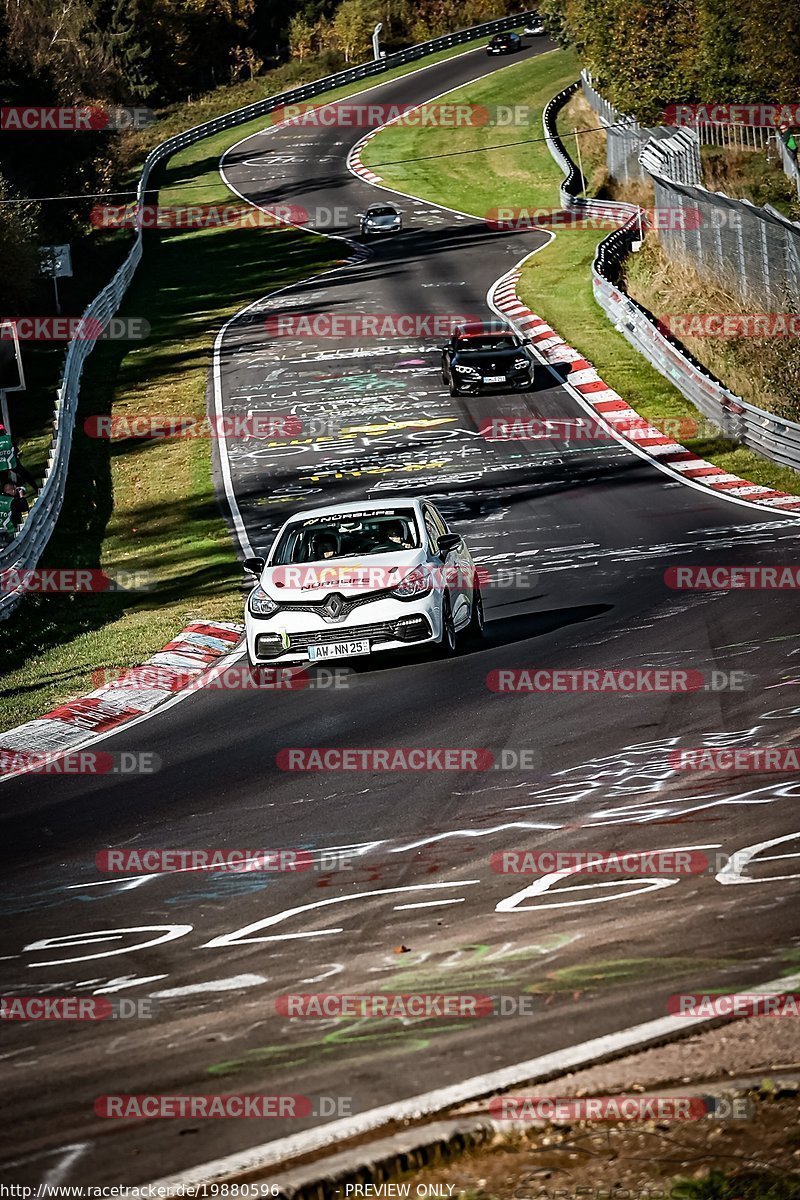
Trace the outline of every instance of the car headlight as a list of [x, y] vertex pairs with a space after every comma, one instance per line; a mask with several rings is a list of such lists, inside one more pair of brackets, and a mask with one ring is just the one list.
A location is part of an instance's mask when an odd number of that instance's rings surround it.
[[477, 377], [481, 373], [475, 368], [459, 364], [454, 364], [454, 369], [460, 373]]
[[248, 598], [248, 609], [253, 615], [262, 616], [270, 616], [278, 611], [279, 606], [266, 592], [259, 584], [251, 592]]
[[515, 359], [513, 364], [514, 368], [520, 370], [525, 368], [530, 365], [530, 360], [526, 358], [520, 358], [516, 360]]
[[421, 568], [417, 567], [404, 577], [400, 584], [392, 590], [392, 595], [401, 600], [407, 600], [430, 593], [432, 587], [432, 582], [429, 574]]

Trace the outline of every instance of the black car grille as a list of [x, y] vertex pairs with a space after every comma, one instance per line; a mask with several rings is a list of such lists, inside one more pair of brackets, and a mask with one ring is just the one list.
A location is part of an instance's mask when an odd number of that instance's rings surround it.
[[414, 615], [413, 629], [408, 617], [394, 622], [386, 622], [290, 634], [288, 648], [279, 648], [276, 644], [277, 639], [275, 634], [260, 634], [256, 640], [256, 653], [274, 661], [285, 655], [298, 651], [307, 650], [309, 646], [356, 640], [368, 640], [372, 643], [387, 641], [398, 641], [411, 643], [424, 640], [431, 636], [431, 625], [426, 618]]
[[[392, 589], [383, 589], [376, 591], [368, 591], [353, 597], [345, 597], [340, 593], [335, 593], [341, 597], [343, 603], [338, 615], [337, 620], [348, 616], [354, 609], [366, 603], [387, 597], [391, 594]], [[330, 593], [326, 593], [326, 595], [315, 601], [299, 602], [280, 602], [280, 611], [304, 612], [313, 613], [325, 619], [329, 619], [323, 609]]]
[[341, 627], [306, 633], [293, 633], [289, 635], [290, 649], [305, 649], [310, 645], [327, 644], [337, 642], [367, 639], [372, 640], [394, 640], [394, 625], [391, 621], [369, 625]]

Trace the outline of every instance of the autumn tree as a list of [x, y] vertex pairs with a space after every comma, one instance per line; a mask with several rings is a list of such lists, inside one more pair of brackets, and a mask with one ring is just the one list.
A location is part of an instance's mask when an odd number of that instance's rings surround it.
[[377, 19], [375, 14], [376, 10], [371, 0], [341, 0], [333, 19], [333, 31], [336, 44], [343, 54], [346, 63], [358, 61], [368, 56], [371, 45], [371, 38]]
[[290, 51], [293, 57], [303, 60], [309, 56], [313, 49], [315, 32], [315, 25], [311, 23], [303, 16], [298, 14], [291, 19], [288, 32]]

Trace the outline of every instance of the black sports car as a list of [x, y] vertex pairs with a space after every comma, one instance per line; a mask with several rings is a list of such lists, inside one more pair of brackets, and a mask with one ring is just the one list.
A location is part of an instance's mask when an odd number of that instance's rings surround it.
[[450, 339], [442, 348], [442, 381], [449, 386], [450, 395], [493, 389], [501, 391], [524, 390], [534, 386], [534, 362], [526, 347], [529, 343], [504, 324], [497, 322], [478, 322], [459, 324]]
[[519, 34], [512, 32], [496, 34], [487, 45], [486, 49], [487, 55], [495, 55], [513, 53], [522, 49], [522, 40]]

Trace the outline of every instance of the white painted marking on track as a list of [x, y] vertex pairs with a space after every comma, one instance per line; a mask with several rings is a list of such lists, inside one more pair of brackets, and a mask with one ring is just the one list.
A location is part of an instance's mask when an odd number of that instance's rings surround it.
[[332, 963], [329, 968], [320, 973], [308, 978], [301, 979], [298, 983], [305, 984], [314, 984], [341, 973], [345, 969], [344, 964], [338, 963]]
[[461, 828], [434, 835], [430, 835], [409, 843], [387, 849], [387, 853], [401, 853], [440, 841], [448, 840], [452, 838], [474, 838], [490, 836], [495, 833], [516, 829], [553, 831], [559, 827], [550, 823], [534, 822], [509, 822], [482, 830], [477, 829]]
[[47, 1172], [41, 1182], [40, 1189], [46, 1187], [60, 1184], [66, 1177], [73, 1165], [86, 1151], [89, 1147], [89, 1143], [78, 1143], [62, 1148], [62, 1156], [53, 1168]]
[[267, 977], [255, 974], [243, 974], [222, 979], [210, 980], [197, 983], [160, 990], [150, 993], [152, 998], [163, 999], [170, 999], [199, 994], [214, 993], [236, 991], [268, 983]]
[[252, 937], [246, 936], [265, 928], [270, 928], [291, 917], [336, 905], [348, 903], [357, 900], [369, 900], [374, 897], [413, 891], [432, 890], [477, 886], [480, 880], [465, 880], [446, 883], [417, 884], [384, 889], [379, 889], [337, 897], [333, 897], [290, 908], [257, 921], [231, 933], [220, 935], [203, 944], [203, 948], [216, 948], [234, 945], [249, 944], [326, 935], [343, 932], [343, 928], [279, 935], [269, 935], [265, 937]]
[[125, 933], [137, 933], [154, 932], [160, 935], [133, 946], [126, 946], [89, 955], [28, 964], [32, 969], [67, 963], [80, 962], [127, 953], [172, 941], [192, 931], [193, 926], [189, 925], [152, 926], [128, 927], [118, 930], [103, 930], [63, 935], [41, 939], [25, 946], [23, 951], [30, 952], [41, 950], [75, 947], [119, 940]]
[[159, 974], [150, 976], [124, 976], [110, 981], [105, 985], [94, 990], [93, 994], [107, 994], [114, 993], [134, 987], [141, 986], [168, 978], [168, 974]]
[[[208, 1162], [192, 1169], [150, 1182], [153, 1187], [176, 1187], [218, 1182], [249, 1171], [272, 1169], [273, 1173], [298, 1156], [336, 1145], [348, 1139], [378, 1130], [384, 1126], [422, 1117], [431, 1117], [455, 1106], [482, 1099], [512, 1087], [553, 1078], [600, 1061], [675, 1038], [718, 1020], [708, 1016], [666, 1016], [473, 1077], [461, 1082], [368, 1110], [353, 1117], [341, 1119]], [[800, 974], [768, 981], [749, 990], [753, 993], [768, 994], [789, 992], [800, 987]]]
[[[722, 885], [761, 884], [798, 878], [796, 875], [773, 876], [761, 879], [750, 876], [744, 874], [745, 868], [754, 860], [761, 861], [758, 857], [760, 851], [787, 842], [800, 839], [800, 833], [793, 833], [748, 846], [734, 853], [726, 865], [714, 878]], [[762, 861], [772, 861], [783, 856], [775, 856], [775, 859]]]
[[521, 903], [524, 899], [542, 894], [548, 891], [569, 872], [556, 872], [538, 879], [529, 885], [498, 903], [495, 908], [495, 912], [522, 912], [581, 906], [631, 898], [633, 896], [670, 887], [680, 882], [679, 878], [624, 879], [588, 884], [569, 888], [569, 891], [605, 888], [616, 886], [624, 887], [631, 884], [643, 884], [633, 890], [620, 892], [616, 894], [577, 900], [563, 901], [532, 905]]

